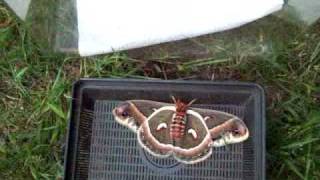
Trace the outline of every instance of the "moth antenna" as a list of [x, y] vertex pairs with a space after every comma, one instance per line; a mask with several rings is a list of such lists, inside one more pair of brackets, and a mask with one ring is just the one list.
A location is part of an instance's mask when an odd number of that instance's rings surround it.
[[171, 96], [171, 97], [173, 101], [175, 105], [177, 101], [176, 100], [174, 96]]
[[188, 106], [190, 106], [198, 99], [194, 99], [188, 103]]

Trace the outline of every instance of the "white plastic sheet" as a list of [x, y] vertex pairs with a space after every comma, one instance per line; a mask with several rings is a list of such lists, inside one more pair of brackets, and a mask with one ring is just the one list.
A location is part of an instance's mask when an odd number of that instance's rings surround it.
[[[101, 54], [119, 50], [123, 50], [193, 37], [198, 37], [182, 41], [162, 44], [154, 49], [152, 54], [158, 52], [169, 44], [170, 52], [163, 53], [171, 55], [171, 51], [176, 52], [172, 56], [187, 57], [205, 57], [206, 53], [211, 56], [221, 49], [225, 49], [230, 53], [237, 53], [239, 50], [237, 46], [242, 47], [248, 51], [240, 50], [242, 55], [252, 55], [256, 56], [266, 52], [273, 52], [265, 48], [260, 51], [260, 47], [271, 47], [271, 43], [282, 40], [277, 37], [283, 34], [289, 34], [293, 36], [297, 33], [291, 33], [298, 29], [303, 31], [312, 26], [319, 23], [320, 17], [320, 0], [314, 0], [227, 0], [190, 0], [186, 1], [176, 0], [61, 0], [50, 1], [37, 0], [4, 0], [5, 4], [19, 16], [24, 21], [27, 28], [41, 48], [45, 52], [79, 53], [83, 56]], [[247, 53], [253, 49], [258, 49], [253, 53]], [[249, 24], [240, 28], [236, 28], [248, 23]], [[207, 36], [199, 36], [204, 34], [210, 34]], [[261, 18], [270, 14], [269, 17]]]
[[258, 19], [281, 9], [283, 5], [283, 0], [243, 0], [239, 1], [231, 0], [191, 0], [187, 1], [175, 0], [111, 0], [77, 0], [78, 22], [79, 39], [78, 46], [80, 55], [85, 56], [106, 53], [114, 51], [130, 49], [159, 43], [188, 38], [235, 28]]

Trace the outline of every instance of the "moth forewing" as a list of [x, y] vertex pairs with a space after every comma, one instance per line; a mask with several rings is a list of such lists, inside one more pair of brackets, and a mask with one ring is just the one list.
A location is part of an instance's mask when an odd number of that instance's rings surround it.
[[205, 120], [206, 126], [207, 124], [208, 129], [211, 129], [217, 126], [222, 124], [231, 119], [234, 118], [240, 119], [240, 118], [232, 114], [221, 111], [214, 110], [208, 109], [201, 109], [195, 108], [191, 110], [193, 110], [198, 112]]
[[[239, 143], [245, 141], [249, 136], [249, 131], [248, 129], [242, 120], [235, 116], [234, 117], [228, 120], [222, 124], [211, 129], [210, 130], [211, 137], [215, 139], [212, 144], [213, 147], [217, 147], [226, 146], [224, 145]], [[237, 131], [239, 131], [238, 134], [237, 133], [236, 135]]]
[[158, 109], [159, 109], [165, 106], [172, 106], [172, 104], [165, 103], [153, 101], [147, 100], [129, 100], [130, 103], [136, 106], [143, 115], [147, 118]]
[[120, 117], [114, 116], [116, 121], [117, 122], [123, 126], [127, 127], [128, 128], [135, 133], [136, 133], [138, 129], [138, 125], [137, 124], [134, 120], [133, 118], [122, 119], [118, 118]]
[[128, 128], [134, 132], [136, 133], [137, 130], [141, 124], [145, 121], [146, 121], [146, 117], [140, 111], [135, 104], [134, 104], [129, 101], [125, 101], [125, 102], [120, 103], [117, 107], [112, 110], [112, 113], [116, 121], [117, 122], [122, 125]]

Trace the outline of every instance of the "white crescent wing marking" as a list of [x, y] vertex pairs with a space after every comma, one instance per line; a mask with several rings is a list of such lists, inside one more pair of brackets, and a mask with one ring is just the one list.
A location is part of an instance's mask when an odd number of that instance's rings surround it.
[[192, 135], [194, 139], [198, 139], [196, 138], [198, 137], [196, 131], [194, 129], [190, 129], [187, 131], [189, 132], [187, 133]]
[[162, 129], [166, 129], [167, 128], [167, 124], [165, 123], [161, 123], [157, 126], [156, 130], [158, 131]]

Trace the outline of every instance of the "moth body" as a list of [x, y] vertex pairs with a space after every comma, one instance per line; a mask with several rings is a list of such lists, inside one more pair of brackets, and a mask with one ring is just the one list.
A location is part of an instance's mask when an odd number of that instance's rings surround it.
[[186, 112], [177, 112], [174, 116], [172, 120], [172, 122], [170, 126], [170, 135], [173, 140], [180, 139], [182, 138], [185, 133], [185, 127], [186, 121], [185, 123], [186, 117]]
[[186, 119], [187, 121], [186, 113], [189, 107], [195, 100], [193, 100], [189, 103], [187, 104], [178, 99], [177, 101], [173, 96], [172, 98], [175, 104], [176, 110], [176, 112], [172, 119], [172, 122], [170, 126], [170, 137], [174, 140], [178, 140], [182, 138], [184, 136], [186, 127]]

